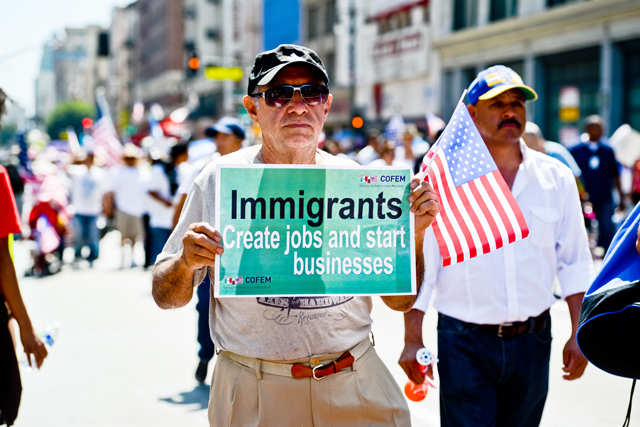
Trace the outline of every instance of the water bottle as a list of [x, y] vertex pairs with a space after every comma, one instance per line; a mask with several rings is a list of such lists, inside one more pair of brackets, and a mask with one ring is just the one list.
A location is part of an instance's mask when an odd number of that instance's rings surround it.
[[422, 384], [416, 384], [410, 380], [405, 384], [404, 391], [407, 398], [412, 401], [417, 402], [422, 401], [427, 395], [429, 388], [435, 388], [435, 386], [426, 379], [426, 375], [429, 365], [435, 364], [435, 358], [432, 352], [425, 348], [421, 348], [416, 355], [416, 359], [419, 364], [419, 372], [423, 375], [424, 381]]
[[[39, 334], [40, 338], [46, 347], [48, 352], [56, 341], [61, 327], [61, 323], [57, 321], [47, 327], [44, 331]], [[23, 352], [19, 358], [19, 365], [23, 368], [28, 372], [32, 371], [33, 367], [37, 367], [35, 356], [32, 354], [29, 355], [31, 359], [31, 366], [29, 365], [29, 361], [26, 353]]]

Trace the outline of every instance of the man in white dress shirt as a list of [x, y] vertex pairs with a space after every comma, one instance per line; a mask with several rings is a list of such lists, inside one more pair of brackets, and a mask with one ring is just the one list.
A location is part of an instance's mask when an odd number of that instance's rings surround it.
[[[556, 300], [553, 291], [556, 275], [571, 315], [572, 333], [563, 350], [564, 378], [572, 381], [583, 375], [587, 362], [577, 346], [576, 334], [583, 295], [595, 276], [582, 216], [576, 181], [570, 169], [555, 159], [527, 148], [521, 139], [526, 123], [525, 101], [537, 99], [536, 93], [522, 82], [516, 73], [504, 66], [495, 66], [482, 71], [470, 86], [468, 110], [499, 169], [522, 211], [530, 230], [530, 237], [459, 264], [442, 267], [442, 260], [432, 228], [426, 231], [424, 248], [425, 278], [420, 295], [412, 310], [405, 314], [405, 347], [399, 362], [411, 380], [420, 384], [423, 379], [417, 368], [416, 353], [422, 346], [422, 320], [431, 299], [438, 312], [438, 368], [440, 379], [440, 409], [442, 426], [538, 426], [547, 397], [551, 341], [549, 308]], [[434, 378], [430, 367], [427, 375]]]

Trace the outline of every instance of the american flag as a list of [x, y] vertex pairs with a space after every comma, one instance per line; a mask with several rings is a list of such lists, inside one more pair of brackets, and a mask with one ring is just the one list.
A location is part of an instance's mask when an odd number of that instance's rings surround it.
[[427, 178], [440, 198], [441, 208], [433, 223], [433, 228], [443, 259], [443, 266], [458, 263], [499, 248], [508, 243], [512, 243], [528, 236], [529, 231], [521, 211], [491, 156], [464, 104], [460, 102], [438, 142], [432, 147], [423, 160], [421, 171], [427, 173]]
[[35, 239], [41, 251], [41, 253], [46, 254], [50, 253], [56, 250], [60, 244], [61, 240], [58, 234], [45, 215], [40, 215], [36, 222]]
[[98, 107], [98, 117], [94, 123], [92, 136], [94, 141], [93, 151], [95, 156], [108, 167], [118, 164], [123, 154], [123, 146], [117, 138], [116, 131], [108, 111], [105, 98], [99, 96], [97, 101]]

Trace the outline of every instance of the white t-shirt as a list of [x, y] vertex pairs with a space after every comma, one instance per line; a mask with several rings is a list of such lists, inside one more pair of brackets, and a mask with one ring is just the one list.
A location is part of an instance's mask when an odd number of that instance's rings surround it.
[[[345, 351], [367, 338], [370, 332], [372, 320], [370, 316], [372, 305], [371, 297], [348, 296], [298, 297], [275, 298], [263, 297], [214, 298], [212, 293], [209, 318], [212, 340], [219, 349], [250, 357], [269, 360], [286, 361], [309, 357], [314, 354], [335, 353]], [[191, 223], [202, 222], [215, 224], [215, 177], [216, 163], [235, 164], [262, 164], [255, 156], [262, 145], [257, 145], [223, 156], [216, 162], [211, 162], [197, 178], [189, 193], [178, 224], [158, 258], [156, 264], [172, 257], [182, 249], [182, 238]], [[319, 154], [326, 165], [357, 165], [352, 161], [338, 158], [318, 149]], [[194, 285], [199, 285], [204, 278], [205, 270], [201, 269], [194, 273]]]
[[75, 209], [76, 214], [91, 216], [98, 216], [102, 211], [102, 199], [104, 192], [105, 179], [106, 173], [100, 168], [94, 165], [89, 168], [81, 164], [79, 165], [68, 165], [67, 170], [72, 182], [71, 191], [71, 202]]
[[[149, 214], [150, 220], [149, 225], [153, 228], [171, 229], [173, 226], [173, 206], [168, 206], [148, 195], [148, 204], [145, 211]], [[170, 187], [169, 181], [162, 164], [156, 164], [151, 167], [150, 173], [150, 177], [147, 188], [147, 192], [157, 192], [164, 200], [171, 200]]]
[[138, 166], [131, 167], [124, 165], [119, 165], [112, 168], [107, 178], [106, 192], [114, 192], [116, 208], [123, 212], [136, 217], [141, 217], [145, 211], [145, 204], [147, 200], [147, 183], [149, 172]]

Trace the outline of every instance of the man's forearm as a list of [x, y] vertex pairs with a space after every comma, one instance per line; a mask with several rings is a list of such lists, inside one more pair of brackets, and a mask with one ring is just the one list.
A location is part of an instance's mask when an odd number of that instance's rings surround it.
[[154, 299], [157, 305], [163, 309], [177, 308], [182, 307], [189, 303], [193, 295], [193, 280], [194, 270], [188, 268], [182, 259], [182, 252], [175, 256], [156, 265], [153, 272], [152, 293]]
[[571, 319], [572, 327], [572, 337], [576, 334], [579, 326], [579, 322], [580, 312], [585, 293], [584, 292], [571, 295], [566, 297], [566, 301], [568, 306]]
[[424, 314], [421, 310], [416, 309], [412, 309], [404, 314], [405, 334], [404, 340], [406, 345], [408, 343], [414, 342], [422, 344], [423, 343], [422, 330], [422, 326], [423, 322]]
[[4, 296], [11, 310], [13, 316], [17, 321], [21, 329], [31, 329], [32, 325], [20, 292], [14, 266], [9, 253], [8, 244], [8, 237], [0, 238], [0, 291]]
[[407, 312], [412, 308], [420, 292], [420, 291], [424, 276], [424, 259], [423, 255], [424, 231], [420, 232], [417, 232], [415, 238], [416, 264], [416, 295], [386, 296], [381, 297], [384, 303], [393, 310]]

